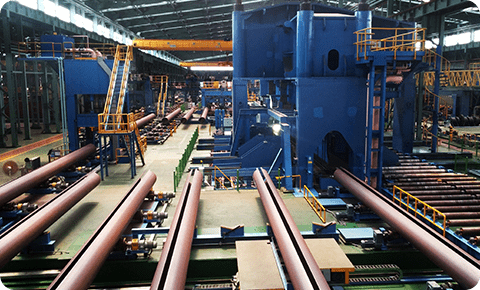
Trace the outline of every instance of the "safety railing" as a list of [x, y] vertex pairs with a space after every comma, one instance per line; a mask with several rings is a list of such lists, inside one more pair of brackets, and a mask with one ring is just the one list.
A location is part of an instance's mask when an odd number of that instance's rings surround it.
[[469, 69], [472, 70], [480, 70], [480, 62], [478, 63], [470, 63], [469, 65]]
[[[102, 134], [121, 134], [130, 133], [135, 130], [134, 123], [135, 125], [135, 118], [133, 113], [127, 114], [98, 114], [98, 122], [99, 126], [97, 131]], [[114, 125], [110, 123], [108, 123], [112, 118], [120, 121]]]
[[451, 110], [451, 106], [449, 106], [447, 101], [443, 98], [430, 91], [428, 88], [425, 88], [424, 97], [424, 104], [430, 104], [433, 106], [435, 99], [438, 99], [439, 105], [439, 112], [444, 118], [448, 118], [449, 113], [448, 112], [450, 108]]
[[[393, 51], [395, 60], [397, 56], [397, 52], [402, 51], [409, 51], [414, 52], [414, 58], [416, 55], [417, 51], [425, 51], [425, 28], [366, 28], [353, 33], [356, 35], [356, 50], [357, 60], [360, 60], [362, 56], [364, 59], [368, 59], [367, 52], [370, 51]], [[389, 33], [391, 36], [379, 39], [374, 39], [375, 32], [384, 33]]]
[[[425, 142], [426, 144], [430, 146], [430, 148], [433, 148], [434, 141], [435, 143], [436, 141], [437, 149], [440, 141], [439, 137], [435, 135], [431, 132], [424, 126], [422, 128], [422, 138]], [[435, 138], [435, 141], [434, 140]]]
[[280, 170], [279, 168], [279, 172], [278, 176], [275, 177], [277, 181], [277, 185], [279, 190], [281, 186], [281, 180], [284, 178], [298, 178], [299, 182], [298, 184], [298, 188], [302, 189], [301, 175], [294, 175], [284, 176], [280, 176]]
[[312, 193], [306, 185], [304, 185], [303, 190], [304, 199], [305, 199], [312, 208], [323, 223], [327, 222], [326, 221], [326, 210], [324, 207]]
[[[438, 54], [433, 50], [429, 49], [427, 49], [423, 61], [428, 64], [435, 69], [438, 69], [443, 72], [447, 72], [451, 70], [451, 63], [449, 60], [442, 56]], [[440, 63], [437, 62], [437, 58], [440, 58]]]
[[216, 89], [220, 88], [220, 82], [218, 81], [207, 81], [203, 82], [203, 83], [201, 88], [206, 89]]
[[[480, 87], [480, 69], [473, 69], [471, 70], [457, 70], [443, 71], [440, 82], [440, 86], [461, 87]], [[424, 72], [424, 82], [425, 86], [434, 86], [435, 80], [435, 72]]]
[[177, 188], [182, 177], [184, 171], [194, 147], [199, 135], [199, 131], [197, 127], [188, 144], [183, 154], [182, 153], [182, 157], [179, 161], [179, 163], [175, 170], [173, 174], [174, 178], [174, 192], [176, 192], [176, 188]]
[[[404, 205], [408, 213], [410, 208], [412, 211], [413, 209], [415, 218], [418, 215], [424, 218], [438, 228], [443, 232], [443, 236], [445, 236], [446, 224], [447, 219], [444, 213], [441, 212], [419, 199], [405, 191], [399, 187], [394, 185], [393, 190], [393, 202], [398, 201], [400, 206]], [[443, 222], [441, 227], [437, 222], [438, 217], [443, 217]], [[432, 216], [431, 220], [427, 215], [427, 212], [431, 211]], [[418, 211], [423, 207], [421, 212]], [[396, 196], [398, 191], [398, 197]]]
[[[224, 179], [228, 180], [230, 183], [231, 187], [230, 189], [235, 189], [234, 184], [234, 183], [221, 169], [216, 166], [214, 166], [214, 181], [218, 182], [223, 189], [229, 189], [229, 188], [226, 187], [224, 183]], [[219, 173], [220, 172], [221, 176], [220, 174], [218, 178], [217, 176], [217, 169]]]
[[168, 76], [166, 75], [154, 75], [156, 76], [152, 76], [152, 83], [157, 87], [159, 87], [159, 91], [157, 105], [157, 116], [164, 116], [165, 108], [165, 104], [167, 96], [168, 84]]
[[88, 43], [66, 42], [18, 42], [18, 49], [19, 53], [24, 54], [30, 57], [60, 57], [68, 59], [97, 59], [98, 57], [105, 58], [115, 56], [115, 45], [107, 43]]

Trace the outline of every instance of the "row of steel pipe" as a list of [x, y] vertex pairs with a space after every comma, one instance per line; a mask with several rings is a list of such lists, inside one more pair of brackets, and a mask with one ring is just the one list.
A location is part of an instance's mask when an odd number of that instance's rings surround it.
[[293, 285], [294, 289], [300, 289], [304, 290], [313, 289], [331, 289], [319, 268], [283, 201], [279, 195], [275, 187], [266, 170], [262, 168], [256, 170], [253, 175], [254, 180], [267, 216], [278, 246], [284, 260], [286, 268]]
[[189, 121], [196, 109], [196, 107], [192, 107], [183, 117], [182, 116], [181, 123], [187, 123], [185, 122]]
[[154, 120], [155, 116], [155, 114], [153, 113], [150, 114], [136, 121], [136, 124], [138, 128], [142, 128], [143, 127], [149, 123]]
[[177, 115], [181, 113], [181, 108], [178, 108], [166, 116], [162, 119], [162, 124], [164, 125], [168, 125]]
[[208, 115], [209, 109], [208, 107], [205, 107], [203, 110], [201, 117], [199, 118], [199, 122], [203, 124], [204, 122], [205, 124]]
[[138, 210], [147, 195], [151, 190], [156, 180], [154, 172], [148, 171], [141, 177], [137, 181], [122, 200], [105, 220], [102, 224], [77, 253], [69, 262], [47, 289], [88, 289], [94, 278], [113, 248], [120, 238], [134, 215]]
[[189, 260], [191, 251], [191, 246], [193, 238], [202, 183], [203, 177], [199, 170], [195, 170], [192, 177], [188, 176], [182, 191], [168, 234], [167, 238], [162, 251], [150, 289], [158, 289], [181, 290], [185, 289], [185, 285]]
[[81, 178], [64, 190], [54, 198], [18, 222], [16, 224], [0, 235], [0, 265], [0, 269], [7, 264], [11, 259], [40, 235], [52, 224], [79, 201], [84, 197], [100, 183], [100, 178], [97, 173], [91, 172]]
[[334, 173], [334, 178], [350, 192], [372, 210], [418, 249], [422, 252], [433, 262], [464, 287], [470, 289], [478, 285], [480, 280], [480, 265], [478, 261], [461, 249], [432, 229], [404, 211], [401, 207], [344, 169], [337, 169]]
[[90, 144], [77, 150], [43, 166], [27, 174], [17, 178], [5, 184], [0, 187], [0, 207], [15, 198], [40, 184], [49, 178], [68, 168], [78, 162], [85, 159], [96, 152], [96, 147], [92, 144]]

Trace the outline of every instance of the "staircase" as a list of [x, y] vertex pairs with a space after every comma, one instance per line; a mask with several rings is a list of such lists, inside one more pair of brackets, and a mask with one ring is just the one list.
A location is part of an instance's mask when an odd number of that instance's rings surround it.
[[104, 109], [104, 114], [106, 117], [104, 130], [109, 131], [114, 131], [119, 129], [122, 121], [121, 115], [123, 111], [123, 106], [127, 87], [130, 63], [133, 58], [132, 50], [134, 49], [130, 46], [122, 46], [118, 45], [115, 56], [114, 65], [112, 71], [107, 97]]

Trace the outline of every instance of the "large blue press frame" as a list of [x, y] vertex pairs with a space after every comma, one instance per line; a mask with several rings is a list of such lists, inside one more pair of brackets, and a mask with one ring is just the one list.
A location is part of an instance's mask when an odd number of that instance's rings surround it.
[[[411, 152], [413, 148], [415, 87], [413, 75], [417, 64], [421, 62], [422, 53], [405, 52], [393, 58], [393, 54], [387, 51], [367, 52], [367, 57], [358, 61], [356, 57], [356, 36], [353, 32], [370, 27], [387, 27], [392, 28], [413, 27], [413, 24], [373, 16], [369, 10], [354, 12], [318, 4], [304, 3], [300, 4], [286, 4], [245, 12], [242, 5], [237, 4], [233, 16], [233, 130], [230, 145], [230, 155], [239, 157], [242, 169], [252, 166], [270, 167], [272, 175], [277, 173], [277, 168], [281, 167], [284, 176], [301, 175], [302, 184], [313, 186], [313, 161], [315, 155], [334, 165], [345, 167], [362, 180], [374, 176], [381, 181], [381, 170], [372, 169], [371, 158], [365, 158], [376, 150], [379, 157], [377, 169], [382, 167], [383, 145], [384, 102], [389, 98], [395, 98], [394, 149], [403, 152]], [[248, 82], [260, 80], [260, 96], [271, 95], [268, 109], [249, 107], [247, 91]], [[411, 61], [411, 70], [403, 75], [403, 83], [387, 86], [387, 67], [395, 67], [398, 61]], [[372, 109], [381, 109], [379, 129], [366, 125], [371, 123]], [[265, 124], [274, 122], [279, 123], [282, 129], [281, 136], [275, 137]], [[390, 36], [388, 31], [382, 31], [372, 36], [379, 39]], [[293, 183], [291, 178], [285, 178], [286, 189], [292, 189]], [[373, 106], [373, 95], [380, 96], [380, 106]], [[320, 179], [321, 188], [334, 182], [328, 179]], [[375, 137], [380, 142], [378, 149], [372, 149], [372, 141]], [[233, 159], [221, 160], [215, 159], [214, 163], [218, 165], [226, 164]], [[251, 153], [253, 147], [259, 154]]]

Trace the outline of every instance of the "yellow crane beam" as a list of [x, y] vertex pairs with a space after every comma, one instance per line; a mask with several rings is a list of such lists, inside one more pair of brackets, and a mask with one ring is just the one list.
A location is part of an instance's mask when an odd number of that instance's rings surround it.
[[185, 67], [204, 66], [211, 66], [215, 67], [220, 66], [229, 67], [233, 67], [233, 63], [230, 61], [219, 61], [215, 62], [180, 62], [179, 66]]
[[216, 40], [174, 40], [152, 39], [134, 39], [132, 45], [137, 48], [151, 50], [178, 51], [232, 51], [232, 41]]

